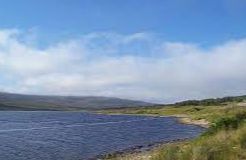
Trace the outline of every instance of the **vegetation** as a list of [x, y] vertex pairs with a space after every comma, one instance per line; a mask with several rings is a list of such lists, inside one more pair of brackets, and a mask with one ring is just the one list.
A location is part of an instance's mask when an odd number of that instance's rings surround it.
[[26, 95], [0, 92], [0, 111], [3, 110], [18, 110], [22, 111], [25, 110], [30, 111], [30, 110], [34, 111], [38, 110], [53, 111], [80, 111], [102, 109], [116, 107], [114, 108], [123, 107], [127, 107], [146, 106], [146, 105], [150, 106], [154, 104], [138, 101], [117, 98], [109, 97], [87, 96], [58, 96], [36, 95]]
[[132, 108], [117, 110], [119, 109], [106, 110], [107, 113], [141, 114], [146, 115], [171, 116], [186, 116], [190, 118], [195, 121], [198, 120], [205, 120], [209, 123], [209, 127], [206, 132], [199, 137], [193, 140], [188, 142], [169, 144], [152, 152], [148, 159], [155, 160], [246, 160], [246, 109], [245, 96], [240, 96], [242, 97], [226, 98], [209, 100], [195, 101], [188, 101], [181, 103], [165, 106], [138, 108]]
[[224, 105], [225, 103], [232, 102], [241, 102], [246, 99], [246, 96], [236, 96], [234, 97], [227, 97], [212, 99], [196, 100], [190, 100], [176, 103], [173, 105], [180, 106], [191, 106], [189, 105], [198, 106], [202, 106], [200, 105], [204, 106], [219, 105]]
[[118, 114], [116, 113], [125, 114], [139, 114], [143, 115], [172, 116], [179, 116], [177, 117], [187, 116], [194, 120], [197, 120], [204, 119], [209, 122], [213, 122], [219, 118], [222, 117], [227, 116], [229, 117], [234, 115], [239, 112], [242, 112], [246, 110], [246, 107], [242, 106], [238, 106], [237, 104], [231, 103], [233, 104], [229, 104], [221, 106], [186, 106], [182, 107], [178, 106], [166, 106], [153, 108], [138, 108], [118, 109], [114, 109], [101, 111], [99, 112], [110, 114]]
[[169, 146], [164, 147], [158, 151], [152, 156], [151, 160], [211, 160], [246, 160], [246, 125], [245, 121], [246, 113], [244, 111], [242, 119], [236, 116], [228, 118], [222, 118], [216, 122], [214, 124], [210, 129], [198, 138], [190, 142], [177, 145], [178, 144], [167, 145]]

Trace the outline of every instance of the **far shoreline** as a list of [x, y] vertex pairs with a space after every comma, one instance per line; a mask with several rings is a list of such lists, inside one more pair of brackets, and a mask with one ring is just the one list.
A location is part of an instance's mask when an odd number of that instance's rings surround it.
[[101, 114], [108, 115], [122, 115], [137, 116], [141, 116], [158, 117], [172, 117], [177, 118], [178, 122], [183, 124], [190, 125], [194, 125], [199, 126], [206, 129], [209, 128], [210, 124], [209, 122], [204, 119], [196, 120], [194, 120], [187, 115], [183, 114], [166, 115], [149, 114], [140, 114], [132, 113], [134, 114], [128, 113], [110, 113], [98, 111], [94, 111], [90, 112], [89, 110], [89, 113]]

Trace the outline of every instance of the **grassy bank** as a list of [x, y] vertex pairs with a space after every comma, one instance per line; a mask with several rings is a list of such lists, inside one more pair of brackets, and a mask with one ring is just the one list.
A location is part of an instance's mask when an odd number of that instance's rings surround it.
[[162, 147], [157, 148], [147, 153], [143, 153], [144, 157], [140, 154], [114, 157], [110, 159], [119, 159], [123, 160], [127, 159], [158, 160], [246, 160], [246, 107], [245, 102], [239, 101], [241, 102], [235, 101], [213, 105], [214, 104], [208, 105], [176, 105], [152, 107], [129, 109], [114, 109], [103, 111], [104, 113], [115, 114], [137, 114], [146, 115], [169, 116], [176, 116], [189, 119], [194, 122], [200, 121], [204, 122], [208, 122], [209, 127], [206, 133], [195, 139], [191, 141], [175, 144], [169, 144]]
[[246, 117], [246, 112], [238, 114], [234, 116], [228, 117], [224, 117], [218, 120], [209, 128], [207, 132], [202, 135], [198, 138], [190, 142], [177, 145], [178, 144], [173, 144], [162, 148], [153, 155], [151, 159], [154, 160], [196, 160], [241, 160], [246, 159], [246, 125], [245, 121]]

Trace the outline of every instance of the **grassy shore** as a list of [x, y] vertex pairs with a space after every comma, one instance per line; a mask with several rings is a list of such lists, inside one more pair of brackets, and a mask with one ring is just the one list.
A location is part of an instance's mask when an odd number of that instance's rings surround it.
[[132, 154], [121, 155], [107, 159], [124, 160], [193, 160], [246, 160], [246, 105], [245, 101], [231, 101], [226, 103], [203, 105], [192, 105], [186, 104], [181, 106], [179, 105], [162, 106], [139, 108], [117, 109], [102, 111], [103, 113], [112, 114], [130, 114], [158, 116], [173, 116], [180, 117], [181, 122], [186, 123], [190, 123], [203, 126], [208, 128], [204, 134], [197, 138], [188, 142], [168, 144], [155, 148], [152, 150], [147, 152]]

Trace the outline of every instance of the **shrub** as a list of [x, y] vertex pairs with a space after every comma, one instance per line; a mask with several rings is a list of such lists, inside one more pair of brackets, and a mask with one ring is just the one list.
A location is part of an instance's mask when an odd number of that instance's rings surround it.
[[223, 117], [216, 120], [213, 124], [208, 130], [208, 131], [203, 134], [206, 135], [213, 134], [222, 129], [226, 130], [233, 129], [237, 129], [241, 124], [241, 123], [245, 121], [246, 117], [246, 112], [241, 112], [243, 113], [238, 112], [240, 113], [236, 113], [235, 116], [229, 117]]

